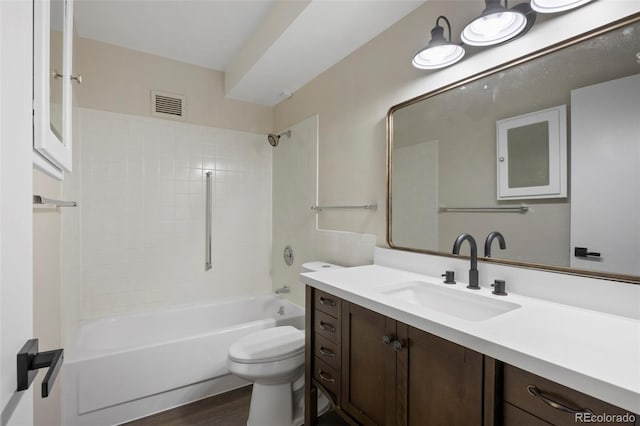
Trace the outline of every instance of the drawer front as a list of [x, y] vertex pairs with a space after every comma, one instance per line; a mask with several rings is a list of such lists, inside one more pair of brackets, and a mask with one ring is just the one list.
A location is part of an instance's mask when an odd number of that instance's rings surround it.
[[314, 331], [316, 334], [321, 336], [336, 344], [337, 344], [338, 340], [338, 336], [339, 324], [337, 319], [321, 311], [316, 310], [314, 317]]
[[313, 378], [328, 391], [335, 402], [339, 400], [340, 378], [338, 371], [333, 368], [318, 357], [315, 357], [314, 362], [314, 367]]
[[339, 318], [341, 310], [341, 300], [337, 297], [327, 293], [320, 291], [316, 289], [314, 292], [314, 303], [315, 309], [319, 310], [335, 318]]
[[[509, 403], [526, 411], [546, 421], [556, 425], [574, 425], [581, 422], [596, 425], [611, 424], [606, 422], [600, 423], [592, 421], [599, 415], [622, 416], [628, 413], [625, 410], [533, 374], [509, 365], [504, 365], [504, 400]], [[634, 424], [635, 417], [627, 415], [628, 423], [622, 422], [616, 424]], [[580, 413], [566, 412], [561, 406], [581, 412]], [[584, 410], [590, 410], [594, 415], [584, 412]]]
[[326, 339], [320, 335], [316, 334], [314, 340], [314, 355], [325, 362], [334, 369], [339, 370], [340, 360], [340, 353], [338, 349], [338, 345], [336, 343]]
[[552, 426], [551, 424], [540, 419], [522, 410], [507, 403], [503, 403], [503, 426]]

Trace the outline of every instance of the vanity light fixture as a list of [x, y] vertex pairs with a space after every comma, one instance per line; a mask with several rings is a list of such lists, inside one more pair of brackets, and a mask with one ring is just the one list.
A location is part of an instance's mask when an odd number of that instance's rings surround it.
[[[413, 66], [420, 69], [436, 69], [446, 67], [454, 64], [462, 59], [465, 53], [464, 48], [460, 45], [451, 42], [451, 27], [448, 19], [444, 16], [439, 16], [436, 21], [436, 25], [431, 31], [431, 39], [427, 46], [415, 55], [412, 62]], [[444, 28], [439, 23], [441, 19], [446, 23], [448, 30], [448, 41], [444, 36]]]
[[464, 29], [461, 35], [462, 41], [466, 44], [474, 46], [487, 46], [501, 43], [517, 36], [527, 27], [527, 18], [525, 14], [517, 8], [508, 9], [505, 2], [505, 6], [501, 6], [501, 0], [485, 0], [486, 7], [480, 16], [471, 21]]
[[561, 12], [582, 6], [583, 5], [593, 0], [531, 0], [531, 8], [537, 12], [542, 13], [554, 13]]

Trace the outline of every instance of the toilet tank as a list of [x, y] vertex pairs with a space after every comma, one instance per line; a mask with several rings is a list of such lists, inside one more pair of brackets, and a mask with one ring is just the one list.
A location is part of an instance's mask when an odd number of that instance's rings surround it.
[[321, 261], [311, 261], [302, 264], [301, 268], [301, 272], [313, 272], [320, 271], [325, 269], [334, 268], [342, 268], [342, 266], [329, 263]]

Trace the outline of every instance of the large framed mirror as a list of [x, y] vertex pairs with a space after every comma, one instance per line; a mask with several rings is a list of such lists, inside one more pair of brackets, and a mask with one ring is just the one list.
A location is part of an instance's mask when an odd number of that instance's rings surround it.
[[[487, 261], [640, 284], [640, 13], [635, 15], [394, 106], [387, 115], [388, 141], [388, 191], [387, 238], [389, 246], [393, 248], [450, 256], [454, 240], [462, 232], [473, 234], [480, 248], [491, 231], [500, 231], [506, 239], [506, 250], [495, 247]], [[566, 105], [566, 114], [559, 125], [566, 138], [566, 155], [558, 160], [566, 170], [566, 193], [550, 197], [520, 196], [511, 199], [499, 196], [500, 167], [507, 154], [516, 159], [514, 173], [545, 174], [548, 170], [538, 170], [539, 157], [549, 158], [548, 150], [500, 152], [499, 126], [510, 119]], [[526, 124], [520, 132], [527, 142], [519, 145], [536, 147], [536, 126]]]

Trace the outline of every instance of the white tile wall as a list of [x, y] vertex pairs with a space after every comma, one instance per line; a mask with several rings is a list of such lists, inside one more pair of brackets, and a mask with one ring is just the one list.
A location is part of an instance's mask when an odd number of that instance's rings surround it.
[[[74, 140], [74, 155], [80, 155], [80, 168], [65, 180], [64, 186], [79, 187], [79, 213], [74, 220], [79, 221], [80, 237], [76, 244], [80, 244], [81, 261], [77, 271], [82, 294], [78, 311], [81, 319], [146, 309], [161, 305], [206, 301], [227, 297], [271, 291], [269, 272], [271, 253], [271, 169], [272, 149], [263, 135], [194, 125], [88, 109], [79, 109], [79, 132]], [[204, 272], [205, 222], [205, 187], [204, 172], [213, 170], [213, 270]]]

